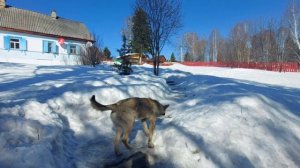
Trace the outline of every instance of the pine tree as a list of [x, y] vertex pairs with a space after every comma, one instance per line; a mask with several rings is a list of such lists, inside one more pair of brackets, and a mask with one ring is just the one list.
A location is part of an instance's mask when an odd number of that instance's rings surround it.
[[137, 8], [134, 13], [133, 20], [133, 25], [132, 30], [133, 36], [132, 43], [133, 51], [139, 53], [146, 53], [150, 51], [150, 29], [147, 16], [143, 9], [139, 8]]
[[128, 41], [125, 35], [123, 33], [122, 38], [122, 42], [123, 40], [122, 47], [116, 51], [120, 53], [118, 54], [121, 56], [123, 56], [127, 54], [132, 52], [131, 41], [129, 44]]
[[109, 47], [105, 47], [103, 51], [104, 60], [105, 59], [111, 59], [111, 53], [109, 49], [107, 48]]
[[172, 53], [170, 59], [171, 62], [176, 62], [176, 58], [174, 54], [175, 53]]

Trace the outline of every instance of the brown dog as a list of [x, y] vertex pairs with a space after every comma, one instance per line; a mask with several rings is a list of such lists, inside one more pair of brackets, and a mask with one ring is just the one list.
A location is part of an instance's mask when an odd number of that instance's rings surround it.
[[[141, 119], [143, 126], [145, 132], [148, 137], [148, 147], [153, 149], [154, 145], [152, 139], [155, 126], [155, 122], [157, 117], [164, 115], [166, 110], [169, 105], [161, 105], [158, 101], [148, 98], [130, 98], [122, 100], [114, 104], [108, 105], [103, 105], [99, 103], [95, 100], [94, 94], [90, 99], [92, 107], [98, 110], [102, 111], [111, 110], [111, 118], [113, 123], [116, 127], [116, 133], [115, 137], [114, 142], [115, 151], [116, 155], [121, 155], [119, 148], [119, 141], [123, 133], [122, 140], [123, 144], [129, 149], [131, 148], [128, 142], [128, 137], [134, 125], [135, 119]], [[149, 130], [146, 122], [147, 118], [150, 122]]]

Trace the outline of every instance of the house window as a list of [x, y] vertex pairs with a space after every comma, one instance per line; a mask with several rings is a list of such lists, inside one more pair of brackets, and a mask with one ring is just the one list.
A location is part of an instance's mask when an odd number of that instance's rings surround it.
[[10, 49], [20, 49], [20, 39], [12, 38], [10, 40]]
[[80, 45], [76, 44], [71, 44], [70, 42], [67, 46], [67, 53], [73, 55], [80, 55]]
[[52, 47], [52, 43], [49, 42], [48, 45], [48, 53], [49, 53], [53, 50]]
[[58, 47], [55, 42], [51, 41], [43, 40], [43, 52], [46, 53], [52, 53], [57, 54], [58, 52]]
[[19, 37], [8, 36], [4, 36], [4, 49], [8, 50], [13, 49], [17, 50], [26, 51], [27, 49], [27, 40], [25, 38]]
[[76, 45], [70, 45], [70, 54], [76, 54]]

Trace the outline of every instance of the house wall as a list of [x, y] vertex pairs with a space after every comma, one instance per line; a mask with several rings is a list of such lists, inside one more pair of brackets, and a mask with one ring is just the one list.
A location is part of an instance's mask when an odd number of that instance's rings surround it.
[[[74, 65], [78, 64], [79, 55], [72, 54], [68, 54], [67, 49], [67, 44], [73, 44], [78, 46], [81, 48], [86, 44], [83, 42], [74, 41], [65, 39], [65, 43], [62, 45], [59, 44], [57, 38], [33, 35], [28, 34], [3, 31], [0, 30], [0, 62], [6, 62], [25, 63], [45, 65]], [[27, 49], [24, 51], [11, 49], [7, 50], [4, 45], [4, 36], [9, 36], [18, 37], [26, 39], [27, 45]], [[47, 53], [43, 52], [43, 41], [45, 40], [50, 41], [54, 43], [58, 48], [58, 53]]]

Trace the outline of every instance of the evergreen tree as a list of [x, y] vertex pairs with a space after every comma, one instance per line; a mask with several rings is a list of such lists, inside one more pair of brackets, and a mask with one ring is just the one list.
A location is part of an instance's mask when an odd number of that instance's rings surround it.
[[137, 8], [134, 13], [133, 20], [132, 18], [133, 24], [132, 30], [133, 36], [132, 43], [133, 51], [139, 53], [146, 53], [150, 51], [150, 29], [148, 20], [147, 15], [142, 8]]
[[111, 53], [109, 49], [107, 48], [109, 47], [105, 47], [103, 51], [104, 60], [105, 59], [111, 59]]
[[120, 53], [118, 54], [121, 56], [127, 55], [125, 54], [131, 53], [132, 48], [131, 45], [131, 41], [129, 44], [128, 41], [125, 35], [123, 33], [122, 37], [122, 41], [123, 41], [121, 49], [119, 49], [116, 51]]
[[175, 53], [172, 53], [170, 59], [171, 62], [176, 62], [176, 58], [174, 54]]

